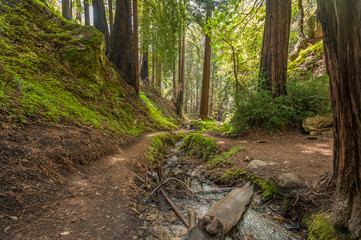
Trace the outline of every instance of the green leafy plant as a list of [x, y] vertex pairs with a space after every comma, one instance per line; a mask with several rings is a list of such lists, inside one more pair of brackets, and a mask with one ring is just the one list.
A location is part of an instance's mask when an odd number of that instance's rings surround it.
[[205, 137], [202, 134], [198, 133], [191, 133], [185, 137], [184, 140], [184, 147], [186, 151], [187, 151], [189, 156], [194, 156], [200, 158], [202, 158], [207, 161], [215, 154], [217, 150], [217, 146], [215, 141], [211, 138]]

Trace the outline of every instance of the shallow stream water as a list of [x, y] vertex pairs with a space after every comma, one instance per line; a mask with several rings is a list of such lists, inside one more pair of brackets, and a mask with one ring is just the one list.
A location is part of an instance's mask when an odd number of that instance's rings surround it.
[[[225, 240], [233, 239], [237, 239], [241, 240], [246, 239], [269, 240], [274, 240], [303, 239], [300, 232], [288, 231], [285, 227], [287, 220], [276, 214], [272, 211], [260, 201], [260, 196], [255, 194], [251, 203], [248, 209], [241, 220], [226, 236]], [[196, 214], [198, 219], [202, 218], [215, 203], [227, 195], [233, 188], [223, 188], [208, 180], [201, 177], [195, 173], [198, 169], [188, 169], [186, 173], [187, 177], [191, 179], [189, 184], [192, 191], [198, 195], [200, 199], [199, 203], [193, 196], [186, 197], [182, 196], [176, 197], [172, 196], [172, 200], [178, 207], [183, 215], [187, 218], [188, 213], [193, 210]], [[161, 209], [158, 214], [158, 221], [154, 222], [156, 226], [157, 231], [160, 232], [158, 239], [170, 240], [185, 239], [187, 236], [187, 232], [184, 226], [179, 220], [175, 221], [166, 221], [167, 215], [174, 214], [169, 211]], [[176, 162], [174, 157], [173, 160], [167, 163], [168, 171], [178, 170], [180, 166]]]

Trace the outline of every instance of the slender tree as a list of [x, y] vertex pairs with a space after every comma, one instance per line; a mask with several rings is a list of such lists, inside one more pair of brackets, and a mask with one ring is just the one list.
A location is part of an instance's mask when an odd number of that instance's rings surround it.
[[90, 25], [90, 21], [89, 10], [89, 0], [84, 0], [84, 11], [85, 25]]
[[138, 95], [139, 93], [139, 58], [138, 39], [138, 0], [133, 0], [133, 37], [134, 57], [134, 68], [135, 86], [135, 90]]
[[181, 53], [180, 60], [181, 58], [180, 65], [179, 80], [178, 85], [179, 91], [177, 94], [177, 99], [176, 103], [177, 115], [180, 117], [184, 116], [183, 115], [183, 109], [184, 91], [184, 84], [185, 66], [185, 34], [184, 32], [182, 40]]
[[[204, 60], [203, 69], [202, 90], [201, 98], [200, 111], [200, 118], [203, 120], [207, 119], [208, 115], [209, 97], [210, 77], [210, 73], [211, 49], [211, 39], [209, 34], [206, 34], [205, 39], [205, 47]], [[212, 17], [212, 12], [211, 8], [207, 7], [206, 21], [209, 22]]]
[[336, 182], [335, 200], [333, 207], [334, 224], [341, 229], [348, 229], [351, 233], [354, 239], [361, 239], [361, 96], [361, 1], [357, 0], [318, 0], [320, 18], [324, 34], [324, 45], [327, 69], [330, 80], [330, 85], [331, 101], [333, 110], [334, 146], [333, 163]]
[[130, 0], [116, 0], [116, 12], [114, 20], [114, 25], [113, 32], [111, 38], [111, 51], [109, 55], [110, 60], [117, 68], [119, 70], [122, 77], [126, 82], [136, 88], [136, 84], [134, 66], [133, 40], [131, 16]]
[[105, 10], [104, 4], [103, 0], [92, 0], [93, 12], [94, 27], [98, 29], [99, 31], [103, 33], [104, 36], [106, 41], [106, 45], [108, 53], [109, 53], [110, 40], [108, 26]]
[[146, 51], [143, 56], [142, 61], [141, 69], [140, 74], [141, 80], [145, 80], [149, 76], [149, 72], [148, 51]]
[[272, 91], [273, 95], [275, 98], [286, 94], [287, 68], [288, 46], [289, 42], [291, 15], [291, 1], [287, 0], [266, 0], [266, 17], [264, 30], [262, 50], [261, 52], [260, 75], [260, 88], [266, 90]]
[[71, 0], [62, 0], [62, 15], [65, 19], [70, 21], [72, 20], [71, 7]]
[[113, 0], [108, 0], [109, 16], [109, 20], [110, 34], [111, 36], [113, 29]]

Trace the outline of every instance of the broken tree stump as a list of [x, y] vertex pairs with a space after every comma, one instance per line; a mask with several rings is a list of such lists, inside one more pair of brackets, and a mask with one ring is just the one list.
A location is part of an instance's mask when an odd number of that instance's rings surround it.
[[[227, 196], [223, 198], [214, 205], [202, 219], [197, 226], [192, 229], [189, 234], [187, 240], [199, 240], [203, 239], [206, 240], [223, 239], [224, 234], [225, 234], [240, 221], [248, 206], [250, 202], [253, 195], [253, 187], [249, 182], [241, 188], [237, 188], [230, 192]], [[216, 219], [211, 222], [215, 224], [215, 220], [219, 221], [220, 225], [222, 225], [222, 233], [212, 234], [214, 229], [210, 231], [206, 231], [207, 228], [202, 229], [202, 221], [209, 222], [209, 218]], [[211, 229], [209, 225], [207, 229]], [[220, 231], [220, 229], [217, 230]]]

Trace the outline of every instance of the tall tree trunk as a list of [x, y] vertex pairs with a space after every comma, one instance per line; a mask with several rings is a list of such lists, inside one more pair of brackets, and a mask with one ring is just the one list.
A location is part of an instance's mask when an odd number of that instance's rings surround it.
[[287, 67], [288, 48], [290, 31], [291, 9], [291, 1], [279, 0], [266, 0], [266, 17], [264, 30], [263, 43], [261, 54], [260, 73], [260, 88], [266, 90], [272, 91], [274, 98], [278, 97], [282, 95], [286, 95]]
[[173, 74], [172, 79], [173, 89], [173, 93], [172, 100], [175, 104], [176, 100], [176, 93], [177, 89], [176, 84], [176, 60], [174, 57], [173, 64]]
[[330, 80], [330, 85], [331, 101], [333, 110], [334, 146], [334, 160], [333, 164], [336, 181], [335, 199], [333, 207], [334, 224], [341, 229], [348, 229], [351, 233], [354, 239], [361, 239], [361, 96], [361, 1], [357, 0], [318, 0], [320, 18], [324, 34], [324, 45], [327, 69]]
[[190, 99], [190, 104], [189, 113], [192, 114], [193, 112], [193, 93], [191, 88]]
[[195, 110], [198, 114], [199, 110], [199, 81], [200, 80], [196, 79], [196, 103]]
[[144, 80], [149, 77], [149, 73], [147, 72], [149, 72], [148, 65], [149, 65], [148, 60], [148, 51], [146, 52], [145, 53], [143, 57], [141, 68], [140, 75], [141, 79]]
[[109, 56], [110, 61], [115, 65], [120, 72], [121, 76], [125, 81], [136, 89], [136, 81], [134, 67], [133, 39], [131, 16], [130, 7], [130, 0], [116, 0], [116, 13], [115, 15], [113, 33], [111, 39], [111, 50]]
[[[200, 109], [200, 118], [203, 120], [207, 119], [208, 115], [209, 96], [210, 74], [211, 51], [211, 40], [210, 36], [206, 33], [205, 40], [205, 50], [204, 57], [203, 72], [202, 87], [202, 91]], [[212, 17], [212, 12], [209, 8], [207, 11], [206, 18], [206, 24]]]
[[155, 59], [154, 46], [152, 46], [152, 77], [151, 84], [152, 82], [152, 87], [154, 87], [155, 79]]
[[109, 16], [109, 20], [110, 34], [111, 36], [113, 29], [113, 0], [108, 0]]
[[89, 10], [89, 0], [84, 0], [84, 11], [85, 25], [90, 25], [90, 21]]
[[161, 61], [158, 55], [157, 60], [157, 74], [156, 85], [160, 92], [160, 93], [162, 92], [161, 85], [161, 77], [162, 79], [161, 72], [162, 74], [161, 69], [162, 71], [161, 65]]
[[177, 103], [176, 101], [177, 114], [179, 117], [183, 117], [183, 108], [184, 90], [184, 84], [185, 66], [185, 32], [182, 39], [181, 64], [180, 65], [179, 79], [178, 86], [179, 91], [177, 94]]
[[102, 32], [105, 38], [107, 51], [109, 53], [110, 44], [110, 40], [108, 26], [107, 21], [104, 4], [103, 0], [92, 0], [93, 12], [94, 27], [96, 28], [101, 32]]
[[82, 20], [81, 13], [77, 8], [76, 13], [76, 20], [79, 21], [79, 24], [82, 24]]
[[298, 28], [298, 33], [300, 38], [306, 38], [304, 34], [304, 10], [302, 1], [304, 0], [297, 0], [298, 7], [299, 13], [299, 14], [297, 22]]
[[134, 51], [134, 68], [135, 74], [134, 72], [135, 78], [135, 89], [137, 94], [139, 94], [139, 58], [138, 39], [138, 0], [133, 0], [133, 37], [134, 43], [133, 41]]
[[72, 19], [71, 8], [70, 1], [72, 0], [62, 0], [62, 15], [65, 19], [71, 21]]

